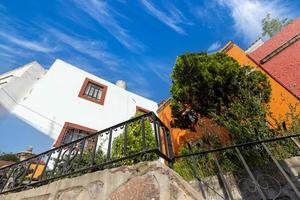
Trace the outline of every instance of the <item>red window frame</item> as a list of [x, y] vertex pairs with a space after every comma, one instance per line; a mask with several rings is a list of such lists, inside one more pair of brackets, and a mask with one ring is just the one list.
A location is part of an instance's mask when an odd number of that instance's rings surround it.
[[[104, 105], [104, 103], [107, 91], [107, 86], [93, 80], [88, 78], [85, 78], [84, 82], [81, 88], [78, 96], [81, 98], [85, 99], [92, 102], [102, 105]], [[88, 96], [84, 95], [84, 93], [89, 83], [91, 83], [100, 87], [102, 90], [101, 96], [99, 100], [96, 99]]]
[[140, 112], [145, 114], [149, 112], [150, 112], [150, 111], [144, 108], [137, 106], [136, 107], [136, 113]]
[[65, 134], [67, 129], [70, 128], [79, 129], [83, 131], [87, 132], [91, 134], [97, 132], [97, 130], [93, 129], [87, 127], [72, 123], [68, 122], [65, 122], [65, 123], [60, 133], [58, 138], [53, 146], [56, 147], [60, 146]]

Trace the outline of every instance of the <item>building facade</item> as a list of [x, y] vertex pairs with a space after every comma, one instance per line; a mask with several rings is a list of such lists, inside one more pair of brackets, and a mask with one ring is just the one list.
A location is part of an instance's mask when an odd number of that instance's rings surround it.
[[[126, 90], [124, 82], [118, 80], [118, 85], [109, 82], [82, 70], [61, 60], [56, 60], [49, 70], [45, 70], [42, 66], [35, 62], [29, 64], [15, 71], [25, 71], [20, 77], [12, 79], [18, 79], [13, 82], [13, 80], [7, 81], [0, 90], [0, 101], [2, 113], [6, 113], [10, 112], [35, 128], [49, 136], [55, 140], [54, 146], [69, 142], [96, 131], [104, 129], [129, 119], [134, 116], [137, 111], [143, 112], [152, 111], [156, 112], [157, 108], [157, 103], [148, 99], [133, 93]], [[27, 79], [21, 83], [20, 79]], [[21, 92], [15, 91], [17, 87]], [[0, 79], [7, 76], [1, 75]], [[31, 71], [35, 72], [33, 77]], [[11, 74], [11, 72], [5, 74]]]
[[[256, 64], [248, 55], [245, 51], [238, 46], [232, 42], [228, 42], [221, 51], [225, 52], [228, 56], [232, 57], [242, 66], [246, 65], [251, 66], [263, 72], [269, 79], [272, 91], [271, 94], [271, 98], [269, 104], [269, 108], [273, 116], [269, 116], [267, 120], [268, 120], [273, 128], [276, 128], [282, 124], [280, 123], [286, 120], [286, 114], [291, 112], [291, 106], [298, 107], [299, 99], [288, 90], [276, 79], [270, 74], [265, 71], [261, 66]], [[300, 47], [299, 50], [300, 52]]]
[[[224, 52], [229, 56], [234, 58], [241, 66], [248, 65], [253, 67], [263, 72], [269, 79], [272, 91], [269, 106], [272, 115], [267, 118], [269, 123], [272, 128], [276, 128], [281, 127], [283, 122], [289, 123], [289, 119], [287, 116], [292, 112], [299, 113], [300, 109], [300, 26], [300, 17], [290, 24], [272, 38], [265, 42], [260, 39], [256, 41], [245, 51], [231, 41], [226, 44], [220, 51]], [[203, 126], [194, 131], [175, 128], [171, 127], [172, 116], [171, 112], [170, 101], [168, 100], [159, 106], [158, 113], [160, 118], [170, 129], [173, 139], [173, 144], [176, 154], [183, 144], [194, 142], [204, 137], [205, 132], [214, 132], [219, 134], [219, 138], [224, 142], [230, 140], [227, 130], [214, 124], [214, 123], [207, 119], [202, 120]]]

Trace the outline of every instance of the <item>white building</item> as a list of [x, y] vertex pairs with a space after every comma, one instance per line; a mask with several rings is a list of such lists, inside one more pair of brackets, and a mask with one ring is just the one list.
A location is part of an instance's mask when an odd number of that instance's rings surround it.
[[[48, 71], [36, 62], [30, 63], [22, 67], [4, 74], [0, 75], [0, 115], [11, 113], [42, 132], [48, 135], [55, 140], [54, 146], [67, 142], [90, 132], [103, 129], [129, 119], [139, 110], [144, 112], [157, 110], [157, 103], [126, 90], [124, 82], [120, 81], [116, 85], [75, 67], [61, 60], [56, 60]], [[72, 135], [68, 134], [72, 131]]]

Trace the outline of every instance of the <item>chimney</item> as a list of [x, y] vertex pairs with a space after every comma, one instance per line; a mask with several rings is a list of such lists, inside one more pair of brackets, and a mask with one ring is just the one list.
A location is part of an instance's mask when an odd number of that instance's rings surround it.
[[119, 80], [115, 82], [117, 83], [116, 84], [117, 86], [126, 90], [126, 82], [123, 80]]

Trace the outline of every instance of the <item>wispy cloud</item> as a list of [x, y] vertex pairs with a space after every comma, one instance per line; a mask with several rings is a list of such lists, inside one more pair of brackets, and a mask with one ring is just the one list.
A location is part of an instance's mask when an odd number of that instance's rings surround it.
[[292, 8], [283, 1], [279, 0], [275, 0], [271, 1], [267, 0], [216, 0], [220, 6], [228, 8], [231, 16], [234, 21], [234, 28], [236, 29], [237, 33], [242, 35], [246, 42], [251, 42], [255, 40], [261, 33], [261, 22], [264, 17], [269, 13], [274, 17], [278, 17], [282, 18], [287, 17], [291, 17], [293, 14]]
[[131, 36], [128, 30], [127, 30], [119, 24], [114, 15], [118, 15], [117, 11], [110, 7], [109, 4], [103, 1], [91, 0], [82, 1], [78, 1], [74, 0], [75, 5], [84, 12], [91, 17], [97, 22], [113, 36], [124, 46], [130, 50], [136, 52], [145, 48], [145, 45]]
[[46, 53], [51, 52], [56, 50], [56, 48], [48, 45], [45, 41], [28, 40], [26, 39], [10, 33], [10, 34], [4, 32], [0, 32], [0, 37], [1, 37], [5, 40], [18, 46], [25, 49], [34, 51], [39, 52]]
[[121, 60], [111, 53], [106, 49], [106, 45], [105, 43], [98, 40], [92, 40], [84, 38], [80, 36], [75, 36], [74, 34], [68, 33], [68, 34], [61, 31], [52, 27], [47, 29], [47, 32], [51, 33], [56, 39], [56, 40], [61, 42], [67, 45], [75, 50], [80, 53], [88, 56], [95, 59], [99, 60], [104, 64], [108, 65], [107, 67], [112, 70], [114, 66], [116, 66], [120, 64]]
[[152, 73], [166, 84], [169, 85], [171, 82], [170, 76], [172, 68], [170, 65], [157, 60], [152, 58], [144, 58], [142, 62], [136, 65], [138, 68], [144, 71], [148, 71], [152, 72]]
[[213, 43], [208, 47], [207, 51], [209, 52], [212, 52], [217, 50], [221, 47], [221, 43], [218, 41], [217, 41]]
[[153, 88], [151, 87], [150, 86], [149, 82], [141, 72], [135, 71], [130, 71], [132, 72], [127, 72], [127, 77], [135, 77], [132, 79], [128, 79], [127, 84], [129, 92], [130, 91], [132, 91], [136, 93], [145, 97], [149, 98], [153, 96]]
[[150, 1], [146, 0], [142, 0], [141, 3], [148, 13], [155, 17], [160, 21], [175, 31], [180, 34], [186, 34], [185, 30], [179, 25], [186, 24], [187, 24], [191, 25], [192, 23], [188, 21], [184, 15], [172, 4], [171, 3], [167, 4], [165, 4], [166, 9], [166, 12], [163, 11], [155, 6]]

